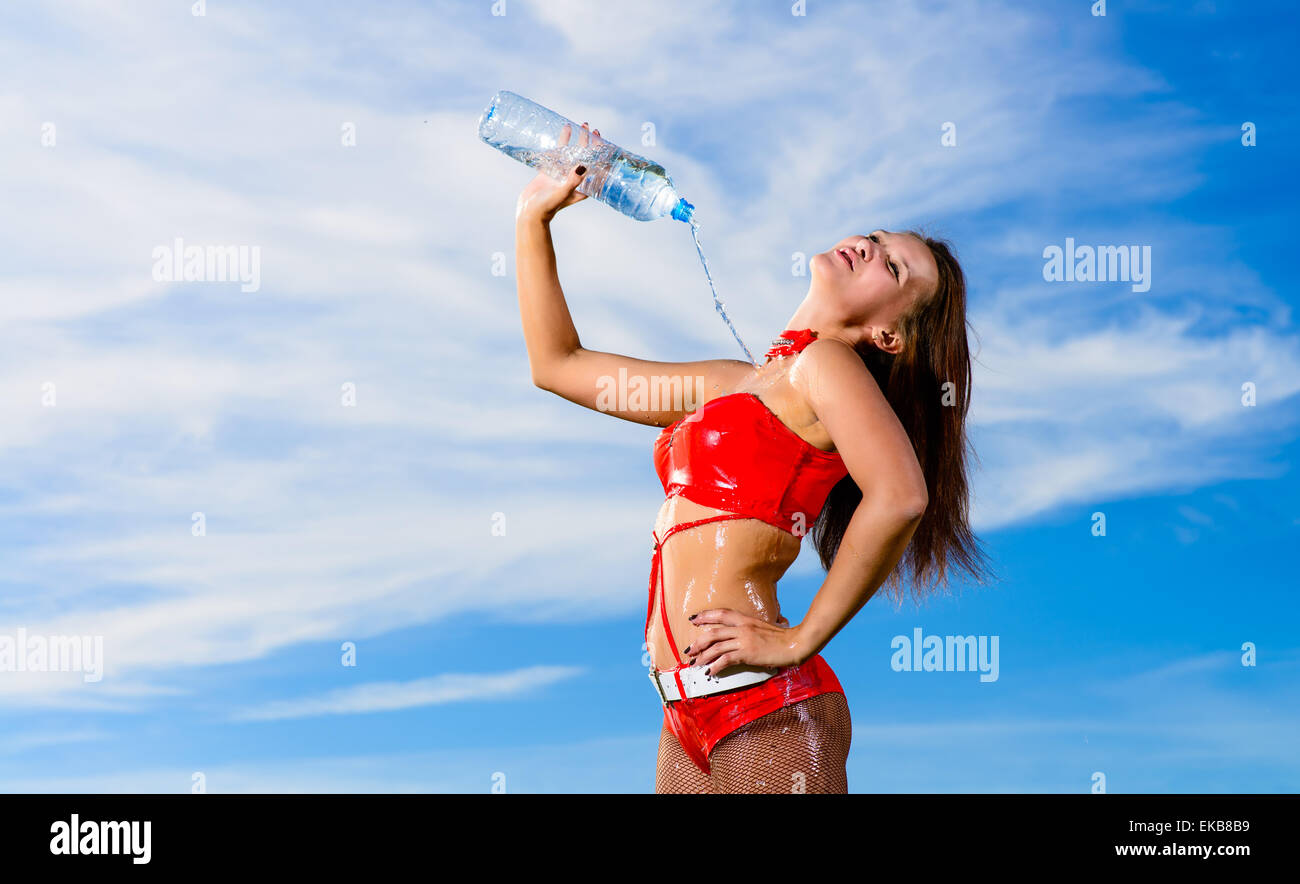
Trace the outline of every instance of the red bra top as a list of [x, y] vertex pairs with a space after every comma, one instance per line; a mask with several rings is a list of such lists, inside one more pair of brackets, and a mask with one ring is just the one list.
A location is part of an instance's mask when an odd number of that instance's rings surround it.
[[[848, 472], [839, 454], [819, 450], [791, 430], [753, 393], [732, 393], [714, 399], [663, 430], [654, 442], [655, 468], [667, 497], [680, 495], [696, 503], [766, 522], [793, 534], [807, 533], [818, 516], [831, 490]], [[767, 354], [768, 358], [797, 354], [817, 336], [812, 330], [786, 331]]]

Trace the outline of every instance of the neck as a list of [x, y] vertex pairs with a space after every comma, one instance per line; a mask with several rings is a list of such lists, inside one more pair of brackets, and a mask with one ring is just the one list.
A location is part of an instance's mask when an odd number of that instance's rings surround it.
[[864, 336], [861, 327], [850, 328], [840, 319], [831, 316], [810, 301], [812, 299], [806, 299], [782, 328], [791, 330], [812, 329], [817, 332], [819, 339], [837, 339], [855, 348]]

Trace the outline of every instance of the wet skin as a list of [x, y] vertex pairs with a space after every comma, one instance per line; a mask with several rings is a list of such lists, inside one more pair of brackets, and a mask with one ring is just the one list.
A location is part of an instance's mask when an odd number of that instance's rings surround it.
[[[777, 594], [777, 583], [800, 553], [800, 540], [788, 532], [757, 519], [733, 519], [703, 525], [674, 534], [663, 547], [662, 562], [663, 587], [671, 632], [679, 641], [678, 652], [688, 664], [691, 657], [683, 652], [702, 631], [688, 620], [691, 614], [711, 608], [727, 608], [783, 626], [790, 624], [781, 614]], [[792, 387], [787, 374], [793, 359], [783, 357], [753, 371], [726, 393], [754, 393], [785, 426], [810, 444], [825, 451], [835, 451], [831, 439], [804, 399]], [[673, 525], [727, 512], [698, 504], [679, 495], [664, 500], [655, 522], [655, 534], [660, 537]], [[677, 665], [660, 618], [657, 598], [648, 634], [652, 664], [661, 670]]]

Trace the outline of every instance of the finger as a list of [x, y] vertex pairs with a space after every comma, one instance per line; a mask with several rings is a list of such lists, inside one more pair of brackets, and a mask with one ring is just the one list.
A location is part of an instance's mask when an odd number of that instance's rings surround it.
[[589, 139], [588, 123], [584, 121], [581, 128], [581, 132], [579, 136], [579, 146], [584, 147], [588, 145]]
[[697, 626], [706, 625], [716, 625], [739, 626], [745, 623], [745, 617], [732, 609], [724, 608], [720, 609], [709, 609], [690, 616], [690, 622]]
[[698, 657], [719, 643], [739, 638], [737, 629], [730, 627], [711, 627], [703, 632], [683, 651], [693, 657]]
[[560, 183], [559, 191], [563, 196], [559, 203], [559, 208], [564, 208], [586, 198], [585, 194], [579, 193], [576, 189], [582, 182], [587, 172], [586, 165], [578, 164], [570, 172]]
[[596, 128], [593, 132], [593, 143], [601, 141], [600, 130]]
[[738, 650], [743, 646], [738, 636], [712, 644], [698, 653], [692, 654], [691, 665], [700, 666], [708, 666], [725, 653]]
[[576, 188], [582, 183], [588, 172], [588, 168], [582, 164], [577, 164], [567, 177], [564, 184], [569, 188], [570, 196], [576, 195], [585, 198], [585, 195], [576, 193]]
[[570, 139], [572, 131], [572, 125], [566, 122], [563, 126], [558, 141], [558, 145], [567, 145]]
[[714, 648], [707, 660], [700, 660], [698, 665], [705, 665], [707, 675], [716, 675], [730, 666], [740, 662], [742, 648], [739, 642], [731, 642]]

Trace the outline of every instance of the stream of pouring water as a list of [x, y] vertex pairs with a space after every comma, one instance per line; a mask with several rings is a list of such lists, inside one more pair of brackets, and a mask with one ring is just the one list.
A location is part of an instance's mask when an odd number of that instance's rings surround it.
[[693, 238], [711, 290], [716, 309], [723, 319], [737, 342], [741, 347], [751, 365], [755, 364], [754, 358], [740, 337], [726, 312], [724, 304], [719, 298], [711, 276], [705, 256], [700, 243], [699, 234], [700, 224], [692, 218], [690, 224]]

